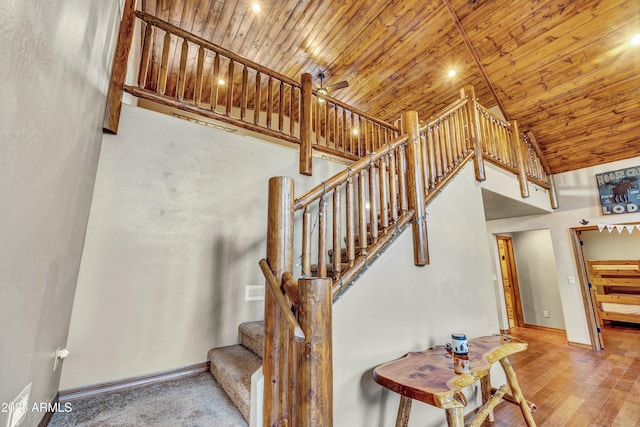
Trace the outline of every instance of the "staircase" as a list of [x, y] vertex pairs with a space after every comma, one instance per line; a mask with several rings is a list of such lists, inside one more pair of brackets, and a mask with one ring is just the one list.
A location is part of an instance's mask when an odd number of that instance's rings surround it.
[[210, 371], [216, 380], [234, 403], [244, 418], [249, 423], [251, 395], [251, 376], [262, 364], [264, 333], [264, 321], [242, 323], [239, 327], [240, 344], [210, 349], [208, 353], [208, 359], [210, 363]]

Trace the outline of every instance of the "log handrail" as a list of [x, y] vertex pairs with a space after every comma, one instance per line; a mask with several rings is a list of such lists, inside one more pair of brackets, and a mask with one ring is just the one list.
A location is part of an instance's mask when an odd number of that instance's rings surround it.
[[295, 199], [294, 206], [294, 210], [299, 210], [304, 208], [314, 201], [319, 199], [323, 193], [332, 191], [337, 187], [345, 182], [348, 177], [352, 177], [367, 168], [373, 162], [375, 162], [392, 151], [406, 143], [408, 139], [408, 135], [403, 135], [388, 143], [379, 150], [353, 163], [349, 167], [330, 178], [323, 183], [313, 188], [306, 193]]
[[136, 10], [134, 15], [145, 22], [186, 40], [220, 54], [236, 62], [247, 65], [254, 69], [259, 71], [263, 74], [270, 75], [287, 84], [293, 86], [300, 87], [300, 83], [282, 74], [276, 72], [219, 46], [207, 40], [197, 36], [158, 18], [154, 16], [138, 10]]
[[273, 274], [269, 265], [265, 259], [260, 259], [259, 265], [263, 273], [269, 288], [273, 294], [288, 323], [293, 330], [294, 334], [294, 340], [297, 342], [303, 342], [305, 338], [305, 335], [300, 325], [293, 314], [290, 307], [287, 303], [274, 275]]

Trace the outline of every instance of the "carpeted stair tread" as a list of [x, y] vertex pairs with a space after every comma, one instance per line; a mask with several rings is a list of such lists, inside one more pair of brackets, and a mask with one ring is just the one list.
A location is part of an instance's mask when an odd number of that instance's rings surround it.
[[262, 362], [261, 358], [245, 347], [241, 345], [230, 346], [211, 349], [208, 353], [208, 358], [210, 362], [210, 370], [213, 376], [237, 407], [245, 419], [249, 421], [251, 394], [251, 375], [261, 366]]
[[264, 321], [256, 321], [254, 322], [246, 322], [239, 325], [239, 330], [241, 337], [241, 344], [245, 346], [259, 356], [262, 357], [264, 353]]

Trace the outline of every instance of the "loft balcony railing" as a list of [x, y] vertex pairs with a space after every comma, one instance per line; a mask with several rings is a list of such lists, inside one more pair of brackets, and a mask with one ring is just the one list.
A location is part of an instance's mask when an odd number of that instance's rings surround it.
[[[146, 13], [129, 9], [123, 17], [103, 128], [108, 132], [117, 133], [122, 92], [157, 103], [299, 145], [304, 156], [301, 160], [301, 173], [311, 174], [311, 152], [315, 150], [350, 161], [355, 161], [398, 136], [400, 130], [392, 125], [320, 93], [313, 88], [311, 75], [303, 75], [300, 83]], [[136, 25], [140, 28], [141, 47], [137, 65], [131, 63], [130, 52]], [[132, 68], [138, 73], [134, 84], [125, 83], [127, 68]]]

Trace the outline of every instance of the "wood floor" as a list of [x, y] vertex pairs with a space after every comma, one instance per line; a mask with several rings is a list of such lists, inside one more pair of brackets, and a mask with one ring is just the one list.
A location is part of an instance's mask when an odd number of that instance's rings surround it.
[[[565, 332], [554, 332], [525, 328], [512, 328], [511, 335], [529, 342], [528, 350], [510, 357], [525, 397], [536, 404], [538, 409], [534, 416], [538, 426], [574, 426], [579, 427], [608, 426], [640, 426], [640, 325], [622, 325], [606, 326], [603, 332], [606, 350], [599, 352], [567, 346]], [[516, 406], [502, 402], [495, 411], [496, 418], [495, 427], [525, 426], [521, 413]]]

